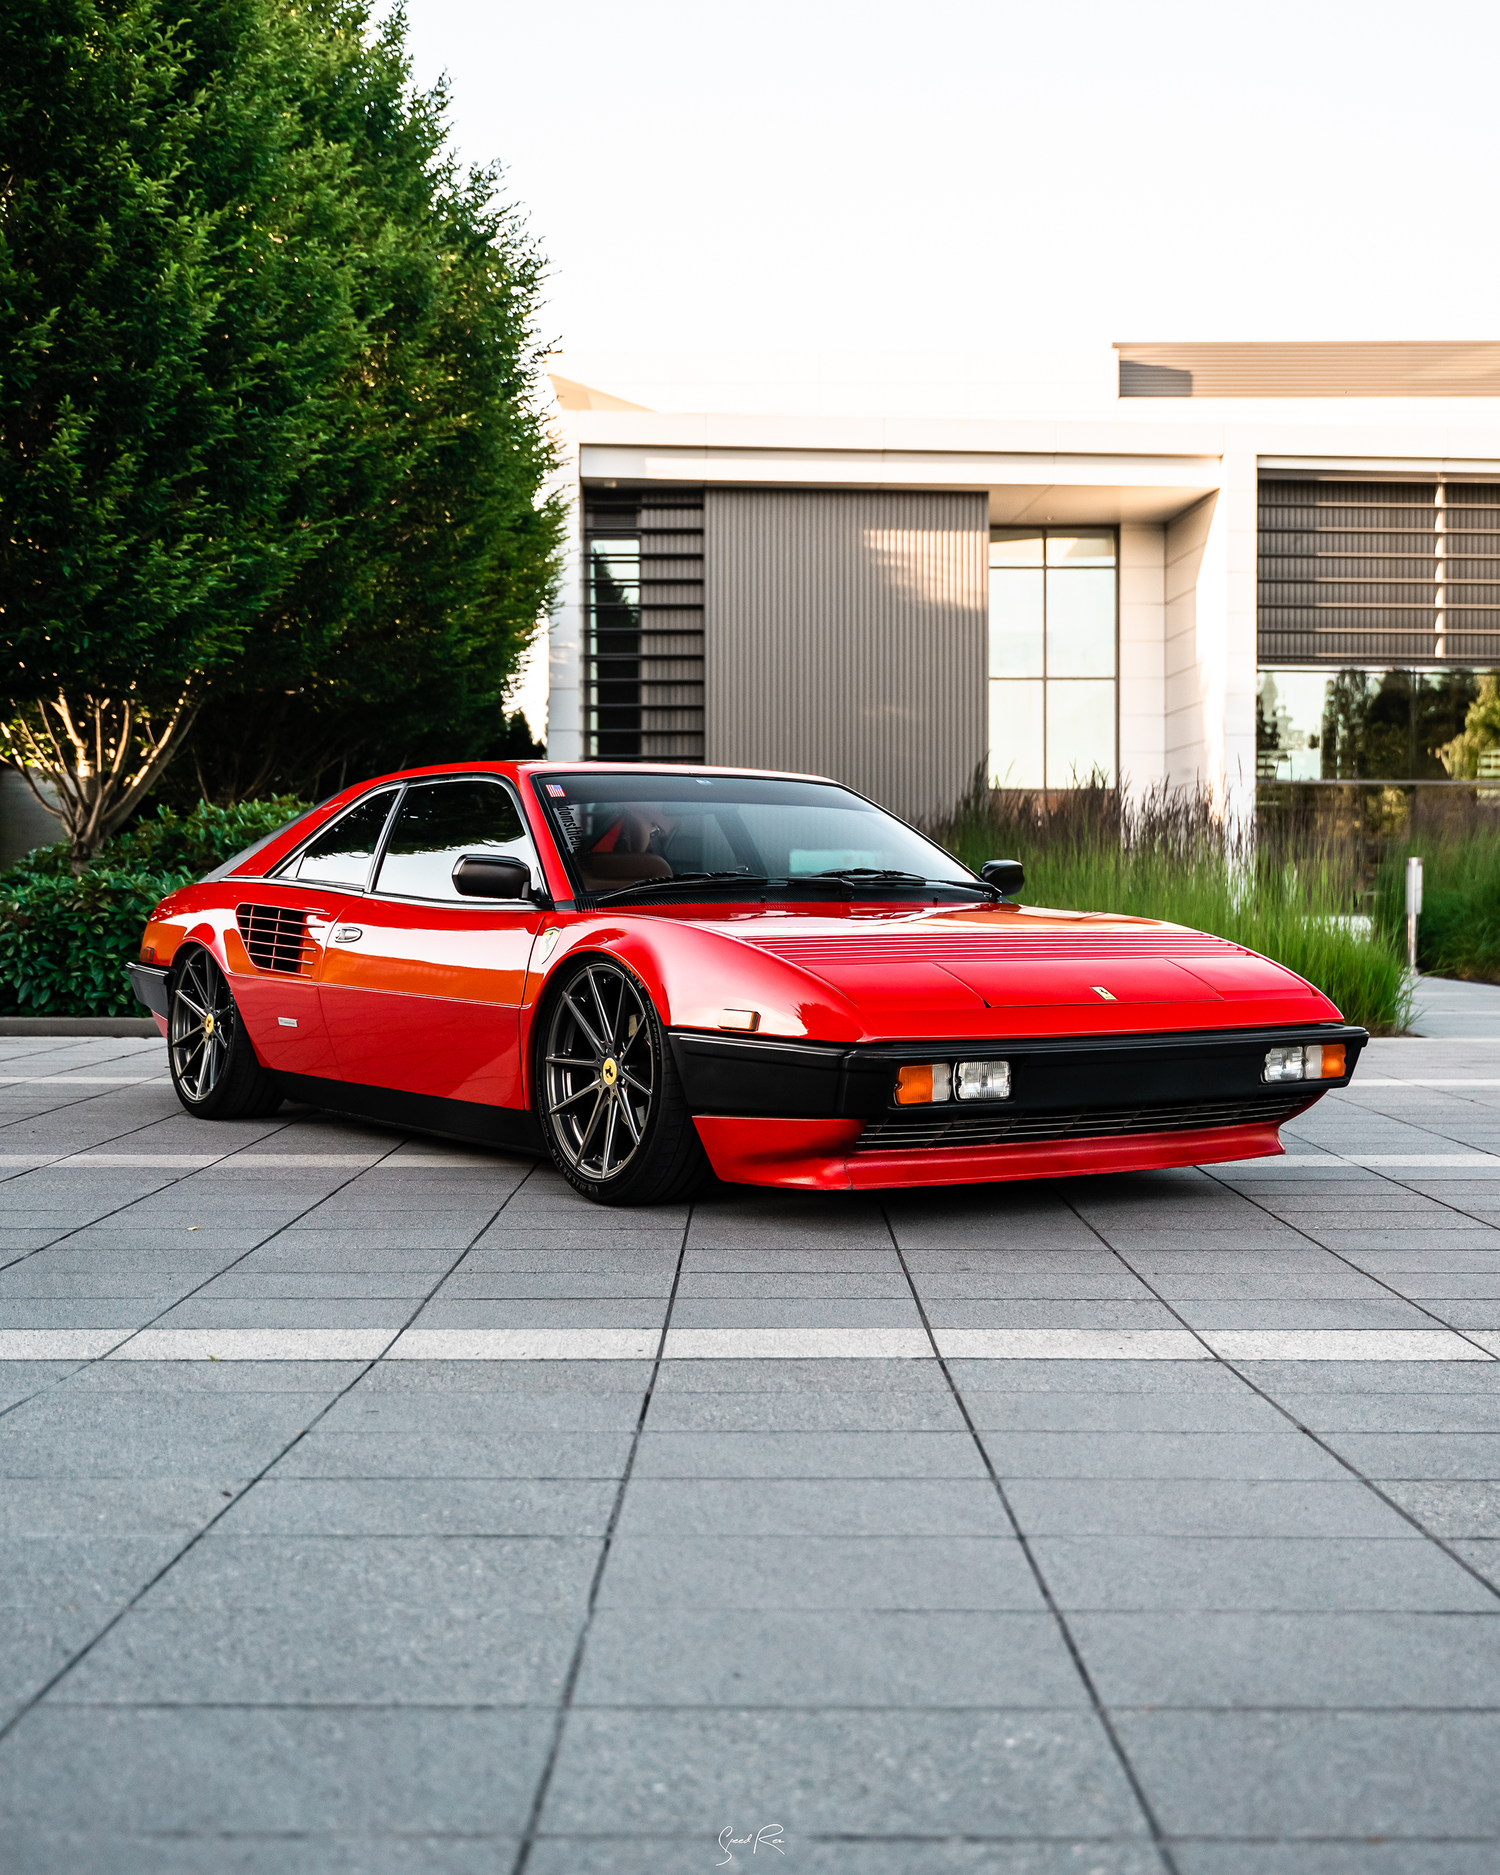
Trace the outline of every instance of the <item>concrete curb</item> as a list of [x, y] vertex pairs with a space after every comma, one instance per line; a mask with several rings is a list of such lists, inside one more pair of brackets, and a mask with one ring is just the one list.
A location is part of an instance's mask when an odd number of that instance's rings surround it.
[[153, 1018], [113, 1017], [26, 1017], [0, 1016], [0, 1036], [61, 1037], [101, 1036], [106, 1037], [159, 1037], [160, 1033]]

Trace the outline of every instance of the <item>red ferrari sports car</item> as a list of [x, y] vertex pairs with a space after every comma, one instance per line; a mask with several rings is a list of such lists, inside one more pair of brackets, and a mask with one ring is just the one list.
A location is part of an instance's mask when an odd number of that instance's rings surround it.
[[549, 1154], [565, 1177], [592, 1200], [618, 1204], [679, 1199], [704, 1178], [825, 1190], [967, 1183], [1227, 1161], [1281, 1152], [1278, 1127], [1349, 1078], [1366, 1037], [1309, 983], [1233, 942], [1144, 918], [1043, 910], [1015, 903], [1022, 867], [996, 860], [979, 874], [867, 799], [825, 778], [710, 768], [490, 763], [407, 772], [347, 789], [156, 907], [129, 975], [168, 1040], [172, 1080], [185, 1108], [208, 1119], [268, 1115], [286, 1097], [380, 1121]]

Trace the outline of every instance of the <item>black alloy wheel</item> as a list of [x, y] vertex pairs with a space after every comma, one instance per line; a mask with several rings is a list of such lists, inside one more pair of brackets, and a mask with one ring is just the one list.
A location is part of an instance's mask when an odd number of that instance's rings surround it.
[[539, 1115], [554, 1163], [574, 1187], [596, 1202], [615, 1204], [668, 1202], [689, 1196], [707, 1174], [707, 1160], [692, 1122], [661, 1022], [643, 986], [627, 968], [609, 959], [586, 955], [567, 966], [551, 992], [535, 1068]]
[[284, 1097], [275, 1079], [258, 1061], [225, 976], [208, 951], [192, 945], [174, 967], [169, 988], [168, 1038], [170, 1073], [179, 1099], [188, 1111], [200, 1117], [218, 1119], [258, 1118], [274, 1112]]

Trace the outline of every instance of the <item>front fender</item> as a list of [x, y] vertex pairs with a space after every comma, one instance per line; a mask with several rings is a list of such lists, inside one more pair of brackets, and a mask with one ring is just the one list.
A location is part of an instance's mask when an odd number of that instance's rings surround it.
[[717, 931], [675, 922], [650, 925], [601, 920], [587, 927], [573, 928], [548, 962], [547, 981], [567, 959], [587, 950], [613, 956], [629, 967], [645, 986], [663, 1022], [672, 1027], [715, 1030], [725, 1027], [724, 1009], [750, 1009], [758, 1014], [757, 1032], [792, 1039], [813, 1037], [831, 1042], [863, 1040], [866, 1030], [852, 1004], [830, 986], [789, 963]]

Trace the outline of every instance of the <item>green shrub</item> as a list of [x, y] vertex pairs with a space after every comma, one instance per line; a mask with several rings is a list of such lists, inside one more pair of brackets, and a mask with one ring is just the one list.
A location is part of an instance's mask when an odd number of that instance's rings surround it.
[[71, 873], [67, 843], [36, 850], [0, 878], [0, 1014], [31, 1016], [112, 1016], [141, 1014], [123, 969], [137, 955], [141, 933], [152, 909], [168, 892], [196, 878], [303, 811], [307, 804], [284, 797], [225, 809], [203, 804], [185, 816], [164, 807], [105, 846], [92, 866], [79, 877]]
[[1421, 971], [1481, 981], [1500, 981], [1500, 825], [1488, 810], [1468, 824], [1451, 814], [1446, 823], [1425, 824], [1419, 815], [1402, 838], [1391, 842], [1377, 880], [1376, 921], [1391, 943], [1405, 952], [1405, 860], [1411, 854], [1424, 860], [1423, 910], [1418, 923], [1418, 966]]
[[1350, 855], [1341, 843], [1303, 828], [1294, 838], [1257, 838], [1218, 819], [1207, 795], [1159, 789], [1136, 802], [1114, 787], [1098, 785], [1053, 795], [990, 792], [980, 785], [948, 816], [929, 824], [926, 831], [973, 868], [990, 858], [1018, 858], [1026, 867], [1025, 903], [1071, 910], [1109, 911], [1156, 918], [1216, 934], [1270, 956], [1313, 983], [1335, 1003], [1346, 1019], [1378, 1033], [1401, 1032], [1409, 1020], [1412, 994], [1401, 951], [1385, 930], [1355, 916], [1357, 901]]

